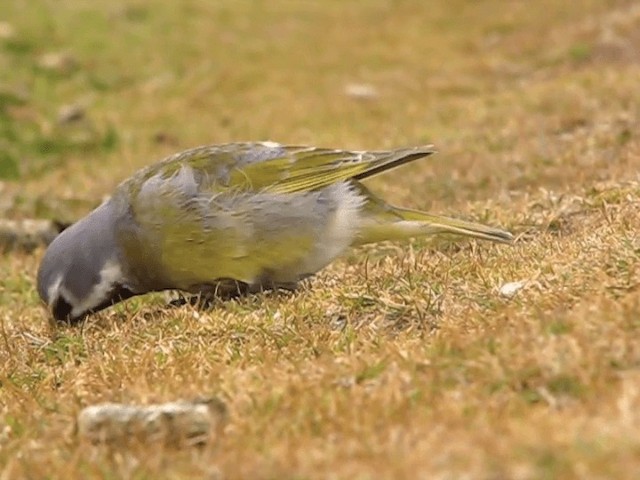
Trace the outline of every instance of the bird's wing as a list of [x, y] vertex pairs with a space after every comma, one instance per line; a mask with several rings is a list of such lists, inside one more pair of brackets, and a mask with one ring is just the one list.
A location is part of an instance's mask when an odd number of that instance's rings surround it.
[[283, 147], [284, 153], [281, 157], [269, 159], [258, 163], [253, 163], [237, 168], [231, 175], [231, 183], [248, 182], [252, 189], [256, 190], [282, 194], [317, 190], [332, 184], [351, 179], [363, 179], [403, 164], [436, 153], [431, 146], [427, 146], [387, 151], [370, 152], [360, 151], [349, 151], [304, 147]]
[[312, 191], [349, 179], [362, 179], [409, 162], [436, 153], [432, 146], [415, 147], [390, 151], [349, 151], [299, 146], [285, 146], [271, 142], [234, 143], [199, 147], [179, 153], [141, 171], [134, 182], [141, 185], [151, 178], [159, 176], [166, 179], [179, 174], [186, 165], [193, 171], [201, 191], [218, 191], [228, 188], [259, 192], [286, 193]]

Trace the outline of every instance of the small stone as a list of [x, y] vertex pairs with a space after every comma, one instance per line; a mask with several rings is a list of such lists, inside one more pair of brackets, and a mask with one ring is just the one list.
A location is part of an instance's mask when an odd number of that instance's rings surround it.
[[512, 298], [516, 293], [527, 285], [529, 281], [518, 281], [516, 282], [509, 282], [502, 285], [499, 290], [499, 294], [504, 297], [508, 298]]
[[370, 84], [360, 83], [353, 83], [351, 84], [347, 84], [344, 91], [345, 95], [356, 99], [365, 100], [371, 100], [377, 98], [379, 95], [378, 91], [375, 86]]
[[41, 69], [61, 74], [67, 74], [74, 70], [77, 66], [77, 61], [74, 56], [67, 52], [51, 52], [41, 55], [38, 59], [37, 64]]
[[0, 39], [4, 40], [8, 40], [12, 39], [15, 35], [15, 29], [10, 23], [2, 21], [0, 23]]
[[144, 406], [115, 403], [106, 403], [87, 407], [80, 412], [77, 421], [77, 430], [80, 437], [93, 443], [118, 444], [134, 441], [145, 443], [160, 442], [170, 446], [181, 447], [206, 444], [216, 439], [220, 434], [226, 419], [226, 405], [216, 398], [202, 400], [180, 401]]
[[28, 219], [16, 220], [0, 219], [0, 251], [8, 251], [21, 250], [29, 252], [40, 246], [48, 245], [61, 231], [60, 225], [50, 220]]
[[86, 117], [86, 112], [85, 108], [81, 105], [77, 104], [72, 104], [68, 105], [64, 105], [58, 109], [57, 120], [58, 124], [65, 124], [74, 123], [81, 120]]

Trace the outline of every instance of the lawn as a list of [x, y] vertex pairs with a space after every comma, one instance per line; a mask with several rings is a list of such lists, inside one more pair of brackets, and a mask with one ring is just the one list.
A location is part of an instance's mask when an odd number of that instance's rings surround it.
[[[170, 308], [162, 294], [135, 298], [73, 327], [51, 323], [36, 294], [35, 275], [44, 250], [4, 252], [0, 262], [0, 478], [297, 478], [551, 479], [590, 478], [638, 478], [640, 459], [640, 5], [633, 0], [524, 1], [324, 0], [222, 0], [148, 1], [11, 0], [0, 10], [0, 214], [9, 219], [48, 218], [67, 223], [87, 213], [136, 169], [172, 153], [202, 144], [255, 139], [353, 149], [378, 149], [433, 143], [441, 153], [367, 181], [368, 187], [392, 203], [505, 227], [518, 237], [512, 246], [424, 239], [362, 247], [324, 270], [294, 294], [262, 294], [214, 304], [210, 309]], [[106, 447], [85, 442], [77, 435], [76, 417], [84, 407], [102, 402], [148, 404], [213, 396], [226, 406], [225, 425], [205, 447], [179, 449], [156, 443]], [[503, 287], [514, 281], [522, 288], [507, 296]]]

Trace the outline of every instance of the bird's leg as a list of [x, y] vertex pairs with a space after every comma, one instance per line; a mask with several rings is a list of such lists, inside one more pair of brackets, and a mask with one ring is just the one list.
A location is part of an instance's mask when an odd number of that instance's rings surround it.
[[189, 288], [188, 292], [192, 294], [188, 296], [181, 292], [179, 298], [170, 302], [170, 306], [179, 307], [187, 304], [196, 307], [209, 308], [217, 301], [227, 301], [249, 294], [249, 285], [245, 283], [229, 279], [221, 279], [215, 283], [194, 285]]
[[274, 277], [277, 278], [282, 276], [274, 273], [273, 271], [265, 270], [254, 283], [248, 286], [247, 293], [261, 293], [267, 291], [278, 292], [282, 292], [282, 291], [291, 293], [296, 292], [299, 288], [300, 282], [307, 278], [311, 277], [313, 274], [300, 275], [295, 279], [283, 281], [274, 280]]
[[247, 293], [252, 294], [262, 293], [266, 291], [270, 291], [275, 292], [283, 291], [291, 293], [298, 291], [299, 286], [298, 282], [293, 281], [291, 282], [284, 282], [262, 281], [264, 282], [257, 283], [253, 285], [248, 286]]
[[200, 308], [211, 308], [218, 301], [227, 301], [249, 295], [267, 292], [282, 293], [282, 292], [293, 293], [299, 289], [299, 283], [295, 281], [287, 282], [277, 282], [267, 279], [262, 280], [253, 284], [249, 284], [229, 279], [222, 279], [213, 284], [194, 285], [187, 291], [193, 295], [187, 295], [181, 292], [179, 297], [168, 304], [173, 307], [180, 307], [185, 305], [189, 305]]

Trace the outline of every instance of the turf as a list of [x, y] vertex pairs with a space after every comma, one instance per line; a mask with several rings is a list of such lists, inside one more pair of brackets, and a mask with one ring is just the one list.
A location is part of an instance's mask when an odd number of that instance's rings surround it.
[[[3, 3], [0, 33], [0, 207], [5, 217], [73, 219], [87, 212], [135, 169], [179, 150], [207, 143], [254, 140], [359, 149], [376, 149], [434, 143], [441, 153], [367, 181], [370, 188], [396, 204], [503, 226], [518, 236], [514, 246], [419, 240], [362, 248], [327, 268], [295, 294], [264, 294], [216, 304], [212, 309], [168, 308], [162, 296], [139, 297], [73, 327], [51, 325], [35, 293], [34, 276], [43, 251], [5, 253], [0, 262], [0, 477], [5, 478], [478, 478], [482, 479], [635, 478], [640, 468], [640, 153], [638, 100], [640, 9], [635, 1], [587, 0], [568, 2], [369, 0], [311, 2], [290, 0], [144, 1], [16, 0]], [[82, 407], [104, 401], [146, 404], [215, 395], [227, 404], [228, 418], [223, 433], [207, 448], [179, 450], [155, 446], [107, 451], [81, 442], [74, 432], [75, 417]], [[523, 282], [513, 297], [499, 293], [508, 282]]]

